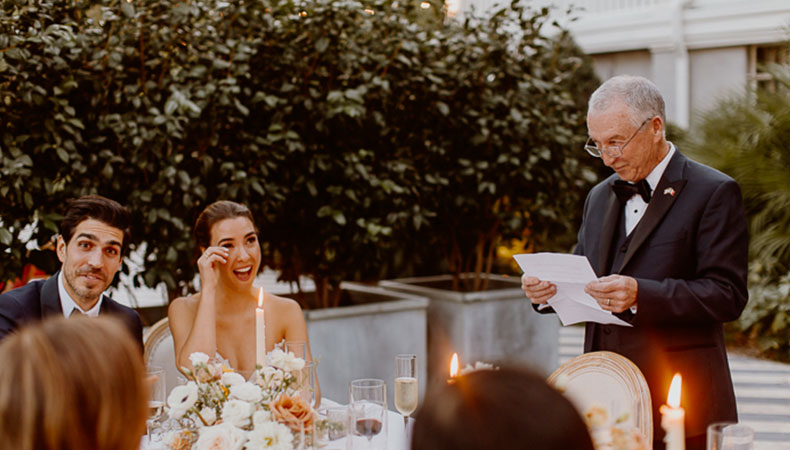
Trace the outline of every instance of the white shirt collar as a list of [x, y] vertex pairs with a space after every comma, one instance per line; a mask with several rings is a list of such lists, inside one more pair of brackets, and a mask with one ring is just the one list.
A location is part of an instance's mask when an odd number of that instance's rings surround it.
[[655, 190], [669, 162], [675, 151], [675, 145], [668, 141], [669, 146], [669, 150], [665, 156], [653, 169], [648, 175], [646, 179], [651, 188], [651, 192]]
[[101, 294], [99, 299], [92, 309], [87, 311], [83, 311], [70, 296], [65, 288], [63, 281], [63, 273], [61, 269], [58, 275], [58, 288], [61, 306], [63, 314], [67, 319], [71, 314], [74, 309], [76, 309], [87, 316], [94, 317], [98, 317], [103, 299], [103, 294]]

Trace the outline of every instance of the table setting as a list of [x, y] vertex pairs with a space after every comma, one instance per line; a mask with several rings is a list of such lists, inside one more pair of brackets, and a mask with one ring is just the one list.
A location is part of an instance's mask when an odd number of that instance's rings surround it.
[[151, 416], [147, 422], [147, 433], [141, 441], [141, 450], [263, 449], [296, 450], [321, 448], [329, 450], [376, 449], [405, 450], [409, 448], [408, 431], [413, 424], [408, 417], [417, 408], [416, 355], [399, 355], [395, 357], [396, 391], [396, 406], [403, 415], [387, 409], [387, 384], [383, 380], [371, 378], [352, 380], [349, 385], [349, 398], [347, 404], [324, 398], [316, 409], [314, 365], [295, 355], [300, 351], [292, 345], [260, 356], [263, 363], [247, 378], [229, 368], [221, 361], [201, 353], [189, 355], [195, 371], [186, 371], [186, 382], [176, 387], [165, 397], [163, 369], [152, 366], [148, 368], [148, 379], [151, 384], [149, 401]]

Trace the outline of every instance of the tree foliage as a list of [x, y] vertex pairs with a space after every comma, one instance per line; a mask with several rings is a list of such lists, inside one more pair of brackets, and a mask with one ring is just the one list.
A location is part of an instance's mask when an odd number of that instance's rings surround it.
[[696, 157], [730, 175], [738, 181], [742, 190], [745, 208], [749, 222], [750, 240], [750, 301], [737, 324], [739, 329], [746, 332], [745, 337], [758, 345], [760, 350], [772, 355], [787, 354], [790, 344], [790, 318], [788, 288], [790, 272], [790, 153], [786, 144], [790, 138], [790, 69], [786, 66], [774, 66], [766, 68], [774, 78], [776, 90], [751, 89], [744, 94], [724, 100], [714, 109], [702, 117], [699, 126], [686, 137], [682, 148], [689, 148]]
[[462, 22], [442, 20], [440, 1], [425, 11], [414, 2], [368, 1], [175, 1], [171, 0], [76, 2], [7, 0], [0, 2], [0, 182], [0, 280], [16, 276], [31, 258], [56, 266], [54, 255], [26, 248], [27, 235], [40, 245], [53, 238], [64, 202], [79, 195], [98, 193], [118, 200], [133, 210], [135, 247], [145, 243], [145, 269], [140, 280], [151, 286], [163, 280], [174, 294], [186, 291], [196, 272], [190, 228], [198, 213], [211, 201], [228, 198], [250, 206], [261, 232], [265, 263], [281, 270], [283, 279], [293, 282], [308, 274], [317, 282], [321, 306], [334, 305], [341, 279], [375, 279], [404, 269], [403, 259], [426, 257], [426, 248], [442, 250], [454, 271], [487, 272], [496, 241], [528, 232], [536, 244], [547, 248], [569, 246], [579, 208], [579, 197], [596, 177], [580, 149], [585, 137], [582, 87], [593, 78], [588, 64], [562, 30], [549, 36], [548, 10], [532, 10], [516, 1], [488, 17], [470, 17]]

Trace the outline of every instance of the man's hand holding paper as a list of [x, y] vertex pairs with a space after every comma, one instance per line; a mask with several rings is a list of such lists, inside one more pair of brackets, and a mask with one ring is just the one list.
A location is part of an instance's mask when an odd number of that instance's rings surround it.
[[[518, 254], [513, 256], [525, 274], [522, 278], [522, 288], [533, 303], [550, 305], [558, 315], [564, 325], [590, 321], [599, 323], [632, 326], [613, 315], [611, 311], [619, 312], [628, 309], [627, 302], [630, 297], [627, 289], [630, 285], [626, 277], [612, 276], [598, 280], [588, 260], [583, 256], [552, 253]], [[633, 299], [637, 298], [634, 285], [633, 290]], [[612, 297], [603, 297], [610, 294]]]

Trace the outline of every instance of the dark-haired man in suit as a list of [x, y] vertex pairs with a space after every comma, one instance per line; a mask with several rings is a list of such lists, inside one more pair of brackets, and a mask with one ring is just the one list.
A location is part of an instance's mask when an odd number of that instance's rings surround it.
[[[732, 178], [683, 156], [665, 137], [665, 108], [662, 96], [653, 83], [641, 77], [619, 76], [606, 81], [590, 97], [587, 120], [589, 136], [586, 150], [616, 172], [588, 193], [575, 254], [585, 255], [600, 278], [585, 289], [604, 309], [631, 323], [633, 327], [586, 323], [585, 352], [604, 350], [616, 352], [630, 358], [644, 373], [651, 391], [654, 427], [654, 448], [664, 449], [659, 408], [665, 402], [672, 376], [677, 372], [683, 376], [682, 403], [686, 410], [686, 449], [704, 449], [706, 427], [712, 422], [737, 421], [737, 409], [723, 338], [722, 323], [738, 318], [749, 299], [746, 287], [748, 239], [740, 188]], [[557, 291], [554, 285], [524, 273], [521, 284], [527, 296], [541, 313], [552, 310], [544, 305]]]
[[135, 311], [112, 300], [103, 293], [111, 284], [115, 275], [121, 266], [122, 258], [128, 247], [130, 218], [128, 210], [115, 201], [99, 196], [85, 196], [71, 202], [62, 220], [56, 246], [57, 255], [62, 264], [61, 269], [47, 280], [36, 280], [0, 296], [0, 339], [27, 323], [37, 321], [51, 315], [61, 315], [69, 317], [73, 314], [83, 314], [89, 316], [114, 315], [122, 319], [131, 334], [142, 347], [142, 324], [139, 316]]

